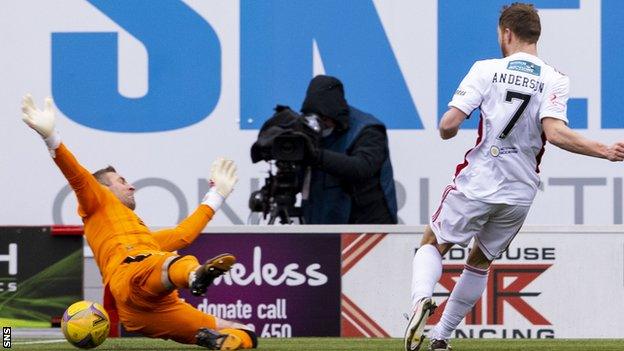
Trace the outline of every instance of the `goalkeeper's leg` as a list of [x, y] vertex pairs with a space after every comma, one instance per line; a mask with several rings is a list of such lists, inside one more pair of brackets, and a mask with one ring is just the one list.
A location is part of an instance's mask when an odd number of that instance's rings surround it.
[[[200, 291], [204, 292], [214, 279], [229, 270], [235, 261], [234, 256], [227, 254], [216, 256], [201, 266], [194, 256], [178, 256], [174, 254], [165, 254], [154, 254], [138, 262], [127, 264], [117, 277], [117, 300], [120, 317], [127, 330], [141, 333], [146, 336], [170, 339], [187, 344], [195, 344], [217, 350], [233, 350], [241, 348], [251, 348], [257, 345], [255, 334], [244, 325], [220, 319], [202, 312], [190, 305], [179, 300], [176, 288], [191, 288], [192, 292]], [[136, 286], [134, 282], [142, 282]], [[130, 305], [124, 304], [130, 301]]]
[[192, 293], [197, 296], [205, 293], [207, 289], [215, 279], [228, 271], [235, 262], [235, 257], [230, 254], [222, 254], [210, 259], [204, 264], [200, 265], [197, 259], [193, 256], [179, 256], [171, 254], [161, 259], [151, 267], [142, 266], [144, 272], [136, 273], [149, 275], [144, 284], [145, 289], [156, 294], [167, 294], [175, 289], [190, 288]]
[[118, 304], [120, 319], [128, 331], [140, 333], [148, 337], [169, 339], [186, 344], [195, 344], [215, 350], [230, 350], [256, 348], [257, 344], [255, 334], [244, 325], [224, 320], [200, 311], [189, 304], [180, 300], [176, 291], [156, 301], [152, 300], [153, 307], [137, 309], [123, 304]]

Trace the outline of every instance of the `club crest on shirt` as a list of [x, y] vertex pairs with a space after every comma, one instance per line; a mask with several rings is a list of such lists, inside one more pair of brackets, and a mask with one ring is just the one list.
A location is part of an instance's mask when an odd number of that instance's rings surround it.
[[495, 145], [492, 145], [490, 149], [490, 153], [493, 157], [497, 157], [501, 155], [514, 154], [518, 153], [518, 149], [515, 147], [499, 147]]
[[496, 146], [492, 146], [490, 149], [490, 154], [495, 157], [498, 157], [500, 153], [500, 149]]
[[507, 69], [531, 74], [536, 76], [540, 76], [541, 72], [541, 67], [531, 62], [523, 60], [516, 60], [508, 62]]

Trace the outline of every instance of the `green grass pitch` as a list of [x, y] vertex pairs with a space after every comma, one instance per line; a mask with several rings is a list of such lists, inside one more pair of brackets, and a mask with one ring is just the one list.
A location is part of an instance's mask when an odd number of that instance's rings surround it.
[[[458, 339], [451, 342], [455, 351], [494, 351], [498, 350], [512, 351], [516, 350], [521, 351], [531, 350], [550, 351], [593, 350], [609, 351], [624, 350], [624, 339], [594, 339], [590, 340], [578, 339], [541, 339], [537, 340], [511, 339]], [[259, 340], [259, 350], [274, 351], [296, 351], [371, 350], [403, 350], [402, 340], [398, 339], [331, 338], [299, 338], [283, 339], [273, 338]], [[110, 338], [94, 350], [100, 351], [109, 350], [203, 350], [199, 347], [179, 344], [171, 341], [143, 338]], [[63, 340], [36, 340], [14, 339], [11, 349], [20, 350], [79, 350]]]

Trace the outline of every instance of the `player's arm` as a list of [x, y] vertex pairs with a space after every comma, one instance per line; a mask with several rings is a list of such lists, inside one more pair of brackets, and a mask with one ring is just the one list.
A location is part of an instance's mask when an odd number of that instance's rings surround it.
[[622, 161], [624, 154], [624, 143], [620, 142], [608, 146], [596, 141], [588, 139], [568, 127], [567, 122], [567, 105], [570, 87], [570, 81], [568, 77], [564, 75], [560, 75], [548, 88], [547, 98], [543, 100], [540, 110], [540, 118], [542, 122], [542, 128], [547, 139], [550, 143], [563, 149], [571, 152], [594, 157], [603, 158], [613, 161]]
[[610, 146], [608, 146], [597, 141], [591, 140], [586, 138], [569, 128], [563, 120], [557, 118], [547, 117], [542, 118], [542, 127], [548, 141], [554, 145], [570, 152], [600, 158], [604, 158], [613, 161], [622, 161], [624, 158], [624, 142], [618, 142]]
[[48, 148], [51, 156], [65, 177], [76, 194], [81, 208], [87, 215], [91, 213], [99, 206], [102, 189], [101, 185], [93, 177], [76, 159], [72, 153], [64, 146], [58, 133], [55, 128], [55, 118], [53, 106], [53, 100], [49, 97], [45, 99], [44, 110], [39, 110], [35, 105], [31, 95], [27, 95], [23, 98], [22, 105], [22, 120], [42, 137]]
[[154, 238], [159, 244], [162, 250], [169, 251], [173, 251], [184, 248], [194, 241], [212, 218], [215, 212], [220, 208], [222, 204], [232, 191], [238, 179], [236, 173], [236, 167], [233, 161], [220, 158], [213, 162], [211, 167], [210, 188], [196, 211], [174, 228], [166, 229], [154, 232]]
[[448, 111], [445, 113], [440, 121], [439, 128], [439, 132], [442, 139], [446, 140], [456, 136], [461, 124], [466, 118], [468, 115], [461, 110], [455, 107], [450, 107]]
[[479, 106], [483, 100], [483, 92], [487, 83], [483, 78], [483, 63], [478, 61], [473, 65], [468, 73], [464, 78], [455, 92], [452, 99], [448, 104], [449, 108], [442, 117], [439, 124], [439, 132], [442, 139], [449, 139], [457, 135], [461, 124], [469, 116], [471, 112]]
[[207, 224], [212, 218], [215, 212], [207, 205], [201, 204], [194, 212], [175, 227], [160, 230], [153, 233], [154, 238], [163, 251], [173, 251], [181, 249], [192, 243], [206, 226]]

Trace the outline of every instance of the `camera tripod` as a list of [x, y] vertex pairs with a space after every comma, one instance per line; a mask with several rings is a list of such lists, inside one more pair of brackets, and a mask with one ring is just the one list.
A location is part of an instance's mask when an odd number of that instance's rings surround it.
[[275, 221], [278, 217], [280, 220], [280, 224], [293, 224], [293, 218], [297, 218], [300, 224], [305, 224], [301, 208], [297, 207], [292, 204], [292, 200], [287, 196], [276, 196], [275, 201], [271, 203], [268, 213], [269, 217], [269, 225], [275, 224]]

